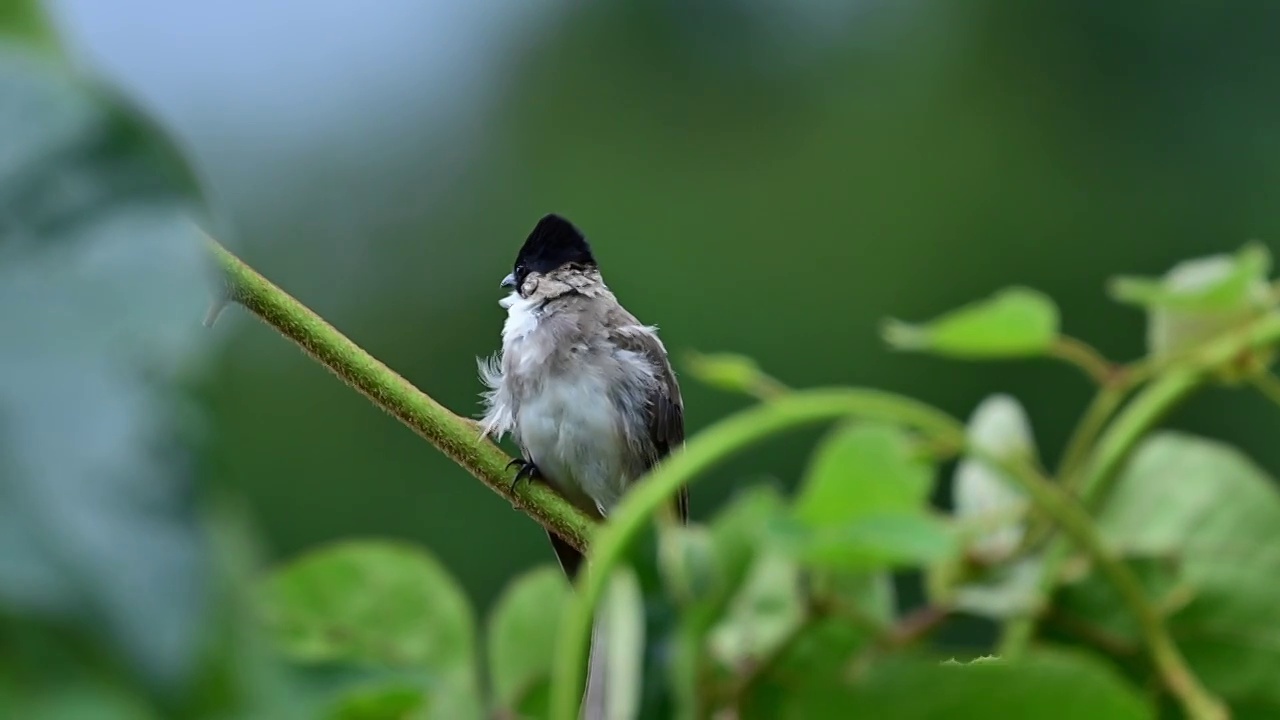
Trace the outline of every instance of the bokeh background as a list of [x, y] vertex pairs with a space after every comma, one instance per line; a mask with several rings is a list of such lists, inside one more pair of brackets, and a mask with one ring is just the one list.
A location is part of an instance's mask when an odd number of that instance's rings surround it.
[[[209, 192], [220, 233], [245, 259], [416, 384], [460, 414], [479, 411], [475, 357], [496, 351], [503, 315], [498, 284], [528, 230], [545, 211], [565, 213], [589, 234], [610, 286], [643, 321], [657, 324], [679, 364], [688, 350], [743, 352], [792, 386], [857, 384], [908, 392], [964, 417], [989, 392], [1012, 392], [1028, 407], [1044, 457], [1052, 461], [1091, 390], [1079, 373], [1047, 362], [977, 365], [892, 353], [878, 340], [877, 325], [886, 315], [917, 321], [1011, 283], [1031, 285], [1059, 300], [1068, 330], [1121, 360], [1142, 353], [1142, 316], [1106, 298], [1105, 279], [1117, 273], [1157, 274], [1187, 256], [1233, 251], [1248, 239], [1280, 239], [1279, 4], [1250, 2], [695, 0], [600, 3], [506, 0], [460, 3], [383, 0], [373, 3], [125, 0], [58, 0], [48, 4], [76, 61], [150, 112], [188, 154]], [[232, 308], [212, 331], [226, 339], [201, 386], [211, 415], [211, 476], [245, 496], [272, 557], [285, 558], [330, 539], [355, 536], [404, 537], [431, 547], [484, 608], [514, 572], [551, 559], [542, 530], [246, 313]], [[1272, 411], [1251, 394], [1216, 391], [1187, 406], [1171, 423], [1232, 439], [1273, 470], [1280, 468]], [[741, 483], [794, 481], [817, 434], [801, 432], [737, 459], [692, 488], [693, 515], [706, 518]], [[691, 434], [746, 403], [685, 377], [684, 388]]]

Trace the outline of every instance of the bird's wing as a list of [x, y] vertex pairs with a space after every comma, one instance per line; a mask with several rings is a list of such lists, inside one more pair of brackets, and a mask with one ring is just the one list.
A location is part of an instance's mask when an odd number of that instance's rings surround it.
[[[679, 385], [663, 344], [652, 328], [644, 326], [619, 306], [616, 311], [618, 316], [608, 323], [612, 340], [617, 347], [639, 353], [649, 361], [653, 368], [657, 381], [648, 399], [649, 416], [648, 428], [650, 440], [656, 452], [650, 467], [667, 456], [671, 451], [683, 445], [685, 438], [683, 403]], [[677, 512], [681, 523], [688, 522], [688, 487], [681, 486], [677, 498]]]

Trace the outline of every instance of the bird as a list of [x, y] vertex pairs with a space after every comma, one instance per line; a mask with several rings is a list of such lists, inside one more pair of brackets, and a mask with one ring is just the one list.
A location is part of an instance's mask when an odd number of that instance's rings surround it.
[[[507, 312], [498, 353], [478, 360], [484, 409], [480, 422], [482, 435], [499, 441], [509, 433], [521, 452], [508, 467], [517, 466], [512, 486], [524, 479], [545, 482], [576, 507], [595, 519], [605, 520], [634, 483], [685, 443], [684, 406], [675, 372], [655, 326], [643, 324], [621, 304], [603, 280], [598, 263], [584, 234], [564, 216], [553, 213], [543, 216], [528, 235], [500, 287], [510, 292], [498, 302]], [[594, 720], [605, 717], [605, 634], [600, 617], [593, 627], [581, 716]], [[556, 558], [570, 582], [577, 578], [585, 558], [575, 547], [547, 529]], [[673, 501], [678, 522], [688, 522], [688, 489], [682, 486]]]

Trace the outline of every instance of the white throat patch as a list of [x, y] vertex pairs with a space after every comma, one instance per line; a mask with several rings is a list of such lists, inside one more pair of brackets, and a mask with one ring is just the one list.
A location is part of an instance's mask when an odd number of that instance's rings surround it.
[[500, 306], [507, 310], [508, 316], [504, 324], [502, 335], [504, 345], [526, 337], [536, 328], [538, 321], [538, 315], [535, 301], [521, 298], [518, 293], [513, 292], [499, 301]]

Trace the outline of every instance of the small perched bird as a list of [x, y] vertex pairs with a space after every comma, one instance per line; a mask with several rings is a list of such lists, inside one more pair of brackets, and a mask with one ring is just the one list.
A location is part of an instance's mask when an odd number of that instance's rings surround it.
[[[521, 450], [514, 482], [527, 477], [547, 482], [575, 506], [594, 517], [606, 518], [633, 482], [684, 442], [683, 404], [677, 380], [655, 327], [643, 325], [619, 303], [603, 281], [589, 244], [577, 228], [561, 216], [549, 214], [540, 219], [520, 249], [511, 272], [500, 283], [512, 292], [499, 302], [508, 312], [503, 329], [501, 354], [478, 362], [482, 379], [487, 386], [482, 431], [496, 440], [510, 432]], [[593, 632], [583, 713], [588, 718], [604, 717], [604, 633], [598, 620]], [[577, 550], [548, 530], [548, 536], [563, 570], [573, 580], [584, 559]], [[675, 506], [680, 522], [687, 522], [687, 490], [682, 487]]]

